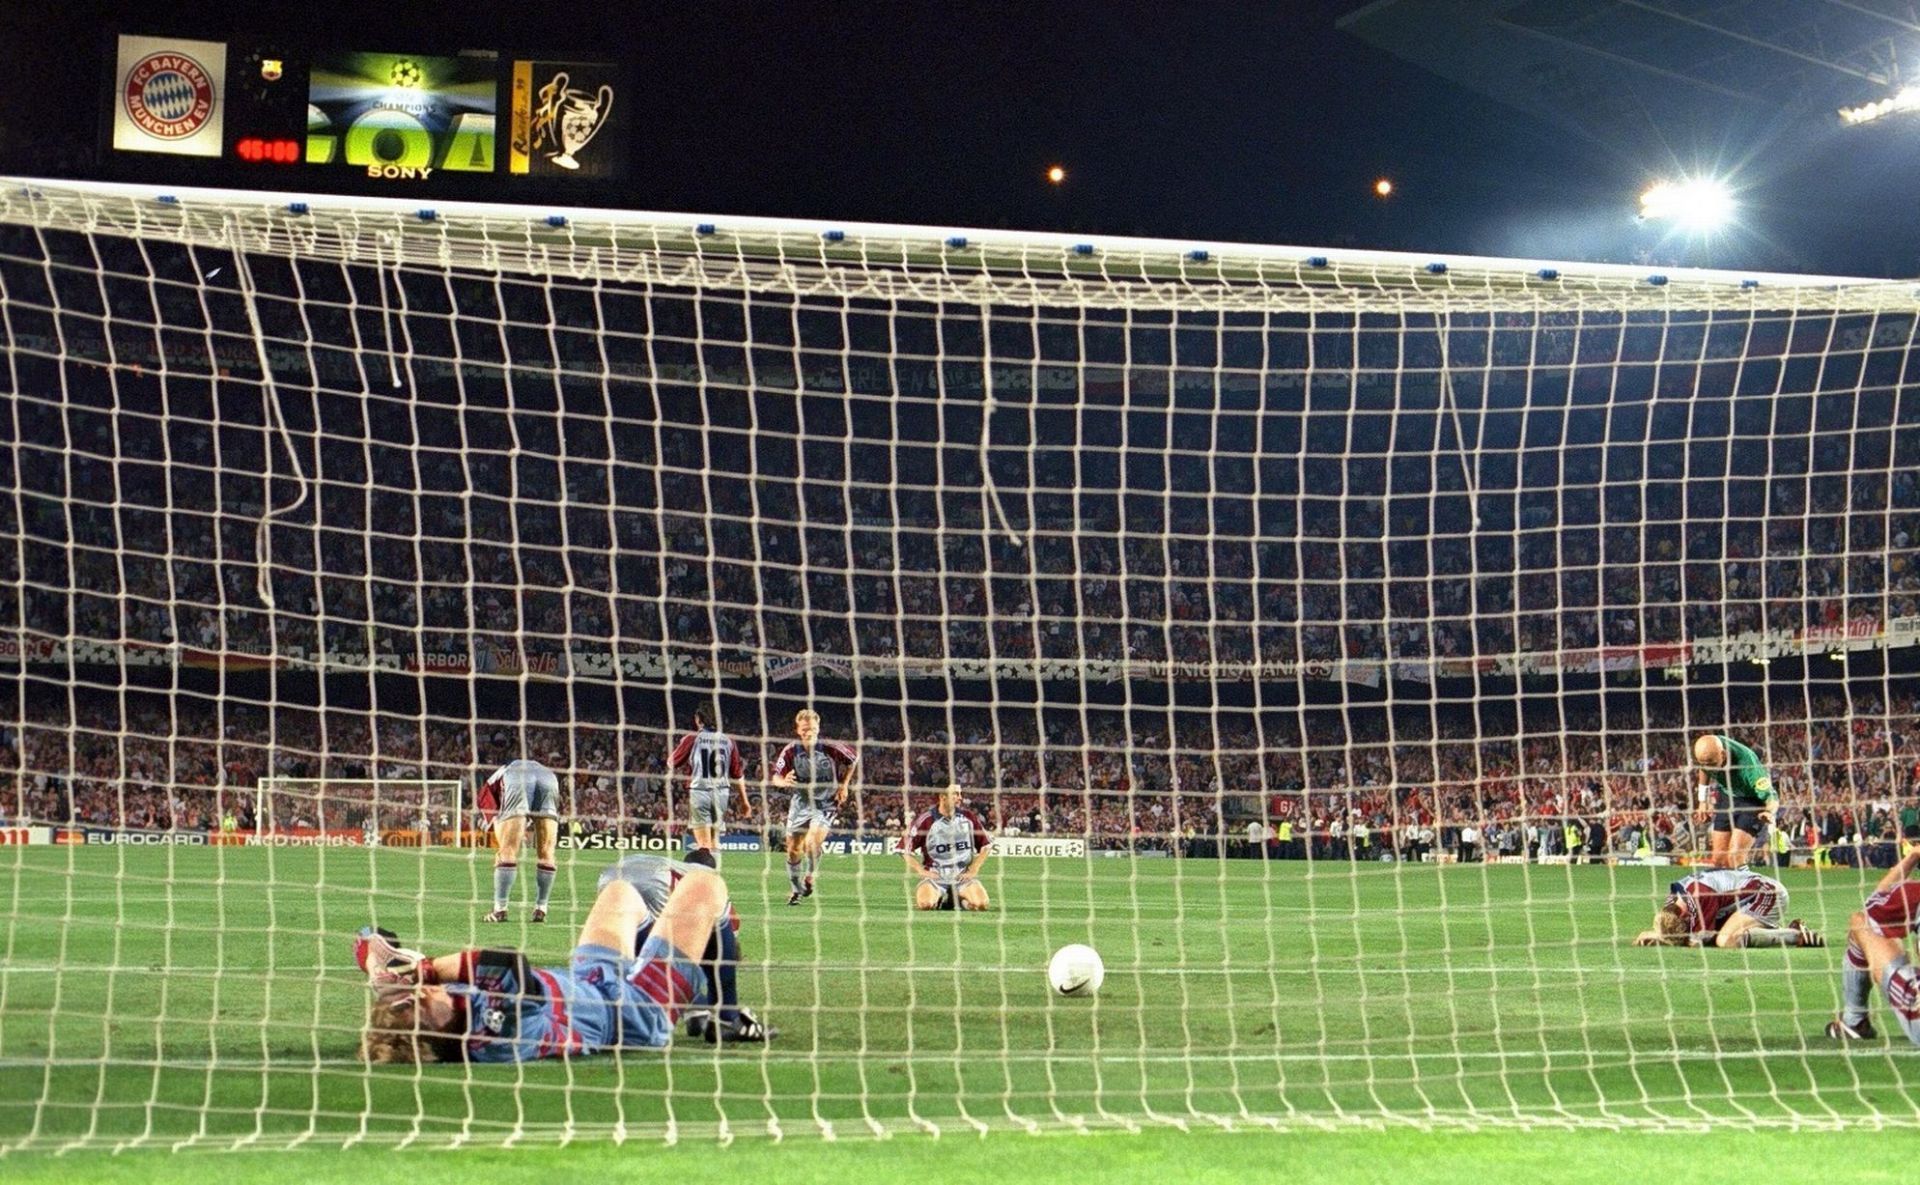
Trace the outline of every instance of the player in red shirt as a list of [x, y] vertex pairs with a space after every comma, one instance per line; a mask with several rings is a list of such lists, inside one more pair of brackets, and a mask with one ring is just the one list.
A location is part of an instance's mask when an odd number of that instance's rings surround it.
[[1787, 890], [1779, 881], [1748, 871], [1715, 868], [1686, 876], [1671, 884], [1669, 895], [1656, 914], [1653, 928], [1637, 935], [1634, 945], [1713, 945], [1722, 949], [1777, 946], [1825, 946], [1824, 939], [1797, 919], [1782, 925], [1788, 902]]
[[1920, 881], [1910, 879], [1920, 862], [1920, 847], [1915, 847], [1884, 875], [1860, 910], [1851, 915], [1842, 982], [1843, 1012], [1826, 1027], [1827, 1036], [1840, 1040], [1870, 1039], [1877, 1036], [1867, 1013], [1873, 983], [1879, 983], [1897, 1023], [1913, 1043], [1920, 1046], [1920, 973], [1907, 953], [1905, 941], [1920, 922]]

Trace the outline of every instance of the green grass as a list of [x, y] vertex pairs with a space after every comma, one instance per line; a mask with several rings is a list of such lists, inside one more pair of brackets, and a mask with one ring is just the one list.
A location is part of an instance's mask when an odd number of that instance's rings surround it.
[[1354, 1133], [1189, 1133], [1157, 1129], [1131, 1135], [998, 1136], [984, 1140], [907, 1136], [884, 1142], [737, 1142], [729, 1147], [575, 1144], [563, 1150], [477, 1149], [451, 1155], [366, 1149], [164, 1157], [154, 1153], [13, 1157], [6, 1163], [9, 1185], [80, 1181], [95, 1185], [200, 1185], [212, 1178], [224, 1185], [361, 1184], [403, 1177], [413, 1185], [472, 1185], [476, 1181], [660, 1180], [682, 1185], [768, 1181], [789, 1185], [859, 1185], [920, 1179], [936, 1163], [959, 1179], [992, 1181], [1073, 1180], [1096, 1185], [1237, 1185], [1283, 1179], [1291, 1185], [1478, 1181], [1570, 1185], [1672, 1180], [1710, 1165], [1733, 1165], [1762, 1181], [1909, 1181], [1912, 1174], [1901, 1143], [1883, 1136], [1798, 1132], [1724, 1132], [1683, 1137], [1546, 1130], [1521, 1135], [1436, 1133], [1399, 1129]]
[[[779, 1149], [760, 1137], [896, 1135], [876, 1165], [934, 1133], [1146, 1129], [1145, 1137], [1071, 1144], [1143, 1164], [1174, 1129], [1279, 1128], [1289, 1145], [1381, 1154], [1404, 1138], [1397, 1128], [1528, 1130], [1578, 1149], [1587, 1129], [1817, 1128], [1872, 1118], [1919, 1124], [1920, 1052], [1885, 1041], [1841, 1051], [1817, 1034], [1835, 1006], [1838, 950], [1714, 952], [1629, 949], [1672, 870], [1502, 866], [1445, 868], [1126, 860], [1005, 860], [989, 867], [995, 913], [913, 915], [896, 862], [874, 858], [829, 859], [816, 898], [789, 910], [777, 861], [730, 855], [725, 870], [745, 923], [743, 996], [786, 1033], [768, 1050], [703, 1046], [517, 1067], [364, 1068], [352, 1058], [366, 996], [348, 955], [351, 931], [372, 917], [433, 950], [485, 939], [521, 943], [540, 960], [564, 961], [572, 925], [478, 927], [489, 871], [485, 855], [395, 850], [0, 848], [0, 1150], [483, 1145], [570, 1145], [570, 1158], [616, 1139], [707, 1147], [719, 1136]], [[1794, 913], [1834, 933], [1867, 890], [1858, 872], [1787, 872]], [[1052, 948], [1089, 940], [1109, 962], [1107, 986], [1093, 1002], [1050, 999], [1041, 970]], [[580, 918], [604, 856], [564, 852], [555, 918]], [[1045, 1166], [1055, 1141], [995, 1138], [986, 1144]], [[1229, 1160], [1259, 1141], [1221, 1139], [1203, 1145]]]

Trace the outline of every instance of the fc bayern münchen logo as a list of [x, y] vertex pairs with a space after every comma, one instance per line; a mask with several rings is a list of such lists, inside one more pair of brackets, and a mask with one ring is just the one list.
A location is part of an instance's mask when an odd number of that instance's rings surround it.
[[123, 100], [129, 115], [142, 132], [159, 139], [178, 140], [191, 136], [207, 125], [214, 108], [213, 84], [207, 70], [191, 57], [177, 52], [161, 52], [147, 55], [129, 72]]

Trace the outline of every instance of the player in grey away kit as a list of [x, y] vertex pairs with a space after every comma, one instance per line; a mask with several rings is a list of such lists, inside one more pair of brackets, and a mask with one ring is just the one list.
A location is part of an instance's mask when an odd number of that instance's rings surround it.
[[696, 849], [717, 853], [719, 837], [724, 831], [727, 801], [730, 789], [739, 795], [743, 812], [751, 818], [751, 803], [745, 788], [743, 758], [733, 740], [717, 730], [717, 716], [711, 704], [702, 704], [693, 711], [696, 731], [685, 736], [673, 751], [668, 762], [670, 772], [685, 769], [689, 775], [689, 822]]
[[769, 781], [790, 791], [786, 836], [787, 869], [792, 892], [787, 902], [791, 906], [812, 894], [823, 845], [838, 808], [845, 804], [857, 765], [857, 751], [845, 743], [819, 740], [819, 714], [807, 708], [795, 715], [797, 740], [782, 748], [771, 769]]
[[[741, 958], [738, 937], [740, 918], [729, 900], [721, 911], [699, 961], [712, 987], [713, 1012], [697, 1011], [686, 1014], [687, 1035], [703, 1037], [710, 1042], [765, 1042], [777, 1036], [779, 1031], [761, 1023], [752, 1012], [738, 1004], [737, 973]], [[684, 862], [657, 855], [629, 855], [603, 871], [599, 879], [600, 891], [618, 879], [634, 887], [653, 915], [636, 932], [635, 949], [645, 949], [654, 918], [663, 912], [675, 886], [692, 874], [698, 862]]]
[[906, 840], [904, 856], [909, 871], [919, 879], [914, 891], [914, 907], [923, 910], [984, 910], [989, 908], [988, 894], [977, 877], [988, 856], [991, 841], [985, 825], [976, 813], [960, 806], [961, 788], [955, 783], [939, 793], [936, 807], [923, 812], [915, 821]]
[[557, 867], [555, 853], [558, 833], [559, 785], [555, 771], [535, 760], [517, 759], [497, 769], [481, 786], [475, 800], [495, 839], [493, 910], [482, 918], [485, 922], [505, 923], [512, 886], [517, 875], [517, 862], [529, 820], [533, 821], [537, 860], [536, 903], [531, 920], [543, 923]]

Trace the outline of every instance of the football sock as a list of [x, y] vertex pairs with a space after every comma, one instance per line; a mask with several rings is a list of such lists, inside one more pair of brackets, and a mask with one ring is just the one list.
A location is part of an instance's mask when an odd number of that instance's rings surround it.
[[510, 898], [511, 890], [517, 876], [517, 863], [501, 863], [494, 866], [494, 905], [496, 909], [506, 909]]
[[801, 891], [804, 886], [803, 881], [802, 862], [793, 860], [788, 860], [787, 865], [788, 877], [793, 891]]
[[1843, 999], [1842, 1019], [1851, 1026], [1867, 1019], [1871, 987], [1870, 970], [1863, 951], [1857, 943], [1850, 940], [1845, 957], [1842, 977]]
[[717, 1016], [721, 1024], [732, 1025], [738, 1021], [737, 974], [740, 958], [737, 935], [724, 917], [717, 925], [707, 950], [714, 956], [709, 961], [709, 976], [716, 994]]
[[537, 898], [535, 907], [544, 910], [547, 906], [552, 885], [555, 878], [557, 869], [555, 865], [542, 863], [537, 865], [536, 880]]
[[1744, 932], [1743, 945], [1749, 948], [1761, 948], [1799, 945], [1799, 937], [1796, 931], [1788, 928], [1754, 927]]
[[806, 857], [806, 868], [807, 874], [810, 878], [817, 870], [820, 863], [820, 855], [816, 852], [809, 852]]

